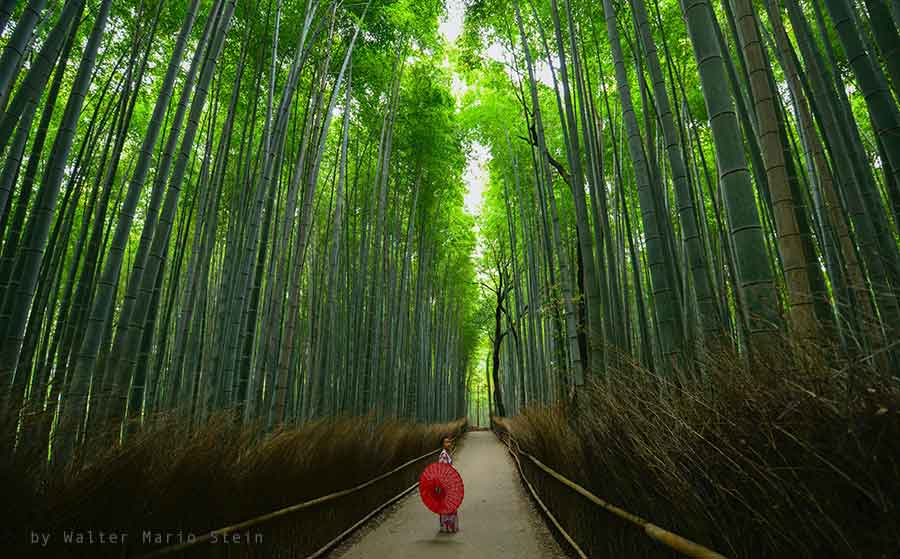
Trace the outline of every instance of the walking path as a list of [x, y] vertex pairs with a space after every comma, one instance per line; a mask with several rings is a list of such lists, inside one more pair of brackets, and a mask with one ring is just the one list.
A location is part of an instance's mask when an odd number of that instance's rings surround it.
[[465, 483], [465, 499], [459, 510], [460, 531], [455, 534], [439, 534], [438, 517], [425, 507], [416, 490], [403, 499], [372, 529], [359, 535], [332, 555], [332, 559], [411, 559], [472, 558], [561, 559], [566, 557], [550, 533], [548, 528], [534, 507], [520, 481], [514, 463], [504, 447], [490, 431], [468, 433], [458, 456], [454, 456], [454, 465], [459, 471]]

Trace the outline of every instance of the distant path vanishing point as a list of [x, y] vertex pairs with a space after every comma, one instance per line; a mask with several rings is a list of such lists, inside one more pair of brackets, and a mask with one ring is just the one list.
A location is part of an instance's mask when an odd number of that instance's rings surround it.
[[460, 531], [455, 534], [439, 534], [437, 516], [425, 507], [416, 490], [403, 499], [372, 528], [363, 531], [328, 557], [335, 559], [400, 559], [483, 558], [550, 559], [567, 557], [556, 542], [522, 486], [515, 465], [502, 444], [490, 431], [475, 431], [466, 435], [464, 446], [453, 460], [465, 483], [465, 498], [459, 510]]

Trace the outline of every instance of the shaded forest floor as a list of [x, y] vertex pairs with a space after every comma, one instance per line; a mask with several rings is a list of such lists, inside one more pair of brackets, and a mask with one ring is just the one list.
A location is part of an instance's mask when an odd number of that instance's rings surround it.
[[[46, 468], [40, 449], [22, 448], [14, 455], [8, 442], [0, 459], [0, 480], [4, 493], [0, 513], [8, 557], [131, 557], [171, 544], [178, 544], [216, 529], [363, 483], [410, 460], [438, 448], [444, 436], [462, 434], [466, 421], [430, 425], [396, 422], [377, 424], [366, 418], [323, 420], [264, 434], [257, 428], [239, 426], [221, 416], [190, 432], [183, 423], [169, 419], [132, 438], [123, 446], [94, 445], [66, 467]], [[382, 503], [417, 481], [421, 469], [412, 466], [358, 492], [237, 533], [237, 537], [202, 546], [187, 556], [206, 557], [224, 555], [241, 545], [253, 556], [307, 556]]]
[[[497, 428], [509, 431], [527, 452], [604, 499], [661, 526], [731, 557], [849, 557], [886, 558], [900, 556], [900, 393], [890, 371], [872, 372], [861, 367], [787, 363], [782, 357], [747, 369], [736, 361], [725, 358], [709, 363], [704, 380], [657, 375], [626, 365], [593, 382], [580, 393], [577, 412], [559, 407], [531, 407], [512, 419], [495, 418]], [[645, 536], [641, 530], [601, 510], [531, 465], [526, 472], [563, 524], [591, 556], [638, 557], [668, 557], [666, 550]]]

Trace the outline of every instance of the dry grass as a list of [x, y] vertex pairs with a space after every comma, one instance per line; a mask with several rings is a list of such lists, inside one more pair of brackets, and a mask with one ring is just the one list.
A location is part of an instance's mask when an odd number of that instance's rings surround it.
[[[811, 363], [791, 364], [779, 357], [748, 370], [736, 359], [725, 354], [711, 364], [703, 380], [660, 378], [630, 365], [588, 385], [579, 397], [579, 413], [570, 413], [560, 408], [530, 408], [515, 418], [497, 421], [498, 427], [509, 431], [525, 450], [603, 498], [668, 529], [732, 557], [851, 558], [900, 557], [900, 392], [895, 382], [857, 367], [827, 367]], [[594, 557], [660, 557], [675, 556], [635, 528], [590, 504], [524, 460], [528, 475], [575, 538]]]
[[[63, 468], [43, 468], [41, 453], [27, 447], [12, 455], [4, 444], [4, 456], [0, 456], [0, 480], [4, 489], [0, 517], [13, 552], [5, 557], [131, 557], [158, 547], [142, 541], [144, 533], [168, 535], [170, 544], [288, 506], [360, 484], [440, 446], [443, 436], [465, 431], [465, 420], [436, 425], [391, 422], [377, 425], [367, 418], [347, 418], [319, 421], [264, 434], [258, 429], [238, 426], [219, 416], [200, 428], [189, 431], [179, 421], [169, 420], [130, 439], [126, 446], [97, 446]], [[315, 550], [390, 497], [416, 482], [424, 460], [359, 492], [240, 533], [252, 542], [201, 546], [189, 556], [252, 556], [256, 557], [303, 556]], [[99, 536], [99, 532], [125, 534], [125, 544], [64, 544], [65, 531]], [[32, 543], [32, 534], [50, 534], [49, 547]]]

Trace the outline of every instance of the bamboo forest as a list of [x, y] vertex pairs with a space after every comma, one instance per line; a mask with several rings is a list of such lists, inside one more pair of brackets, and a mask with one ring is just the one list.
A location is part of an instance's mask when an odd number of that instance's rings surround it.
[[[338, 558], [506, 557], [891, 558], [900, 552], [900, 0], [0, 0], [0, 492], [0, 557], [325, 557]], [[428, 472], [457, 476], [460, 503], [438, 511], [458, 490]]]

